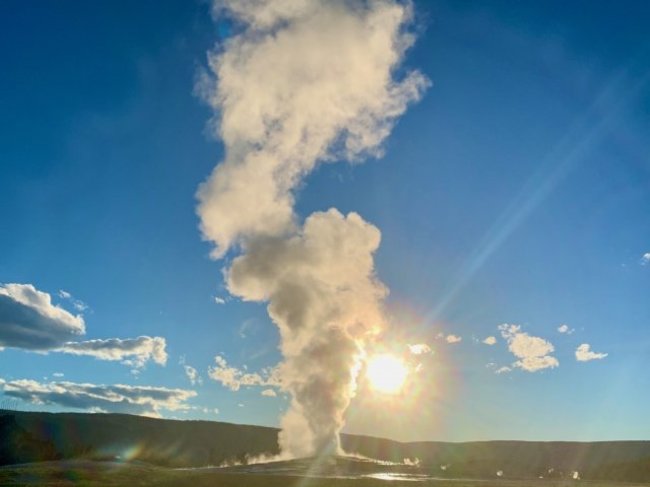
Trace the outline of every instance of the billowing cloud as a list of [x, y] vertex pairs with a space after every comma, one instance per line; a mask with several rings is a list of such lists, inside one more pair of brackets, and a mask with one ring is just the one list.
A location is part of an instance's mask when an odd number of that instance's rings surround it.
[[420, 343], [418, 344], [409, 344], [408, 346], [410, 353], [415, 354], [413, 355], [418, 355], [431, 353], [432, 350], [430, 346], [424, 343]]
[[564, 334], [572, 334], [575, 330], [571, 328], [566, 324], [561, 324], [557, 329], [558, 332]]
[[643, 255], [641, 258], [641, 265], [646, 265], [650, 264], [650, 252], [648, 252], [644, 254]]
[[216, 244], [214, 256], [222, 256], [236, 241], [253, 236], [277, 236], [295, 230], [294, 201], [292, 191], [319, 161], [333, 161], [340, 158], [357, 159], [366, 154], [377, 154], [395, 119], [404, 112], [408, 103], [418, 99], [427, 82], [419, 72], [410, 72], [399, 83], [390, 76], [413, 38], [401, 28], [411, 13], [404, 6], [392, 1], [382, 0], [364, 4], [341, 1], [319, 0], [287, 2], [223, 0], [215, 2], [223, 12], [243, 22], [248, 29], [228, 40], [223, 49], [210, 54], [209, 65], [214, 77], [204, 76], [196, 89], [218, 114], [213, 126], [226, 147], [226, 159], [199, 189], [199, 210], [203, 235]]
[[215, 361], [216, 365], [208, 368], [208, 376], [233, 391], [237, 391], [243, 386], [247, 387], [254, 386], [279, 386], [280, 384], [277, 374], [277, 369], [269, 368], [263, 370], [261, 374], [257, 373], [250, 373], [235, 367], [229, 366], [225, 358], [219, 356], [215, 356]]
[[55, 347], [67, 341], [73, 340], [85, 334], [85, 323], [82, 315], [74, 315], [59, 306], [52, 304], [51, 296], [47, 293], [37, 290], [32, 284], [11, 284], [0, 285], [0, 346], [44, 351]]
[[165, 365], [168, 357], [166, 351], [166, 342], [164, 338], [158, 337], [141, 336], [133, 339], [119, 339], [115, 338], [107, 339], [98, 339], [79, 342], [69, 342], [53, 350], [70, 354], [91, 356], [101, 360], [114, 361], [118, 361], [137, 368], [142, 367], [149, 359], [160, 365]]
[[7, 381], [0, 379], [0, 386], [5, 396], [14, 397], [35, 404], [55, 405], [98, 412], [111, 412], [135, 414], [156, 417], [160, 417], [163, 410], [175, 411], [190, 409], [186, 402], [191, 398], [196, 396], [196, 392], [190, 390], [145, 386], [133, 386], [120, 384], [112, 385], [99, 385], [87, 383], [76, 383], [64, 381], [42, 383], [32, 380], [19, 380]]
[[462, 341], [462, 337], [452, 334], [448, 334], [445, 339], [447, 343], [452, 344], [458, 343]]
[[[9, 347], [32, 351], [66, 353], [76, 355], [92, 356], [100, 360], [119, 361], [136, 369], [143, 367], [147, 361], [151, 360], [160, 365], [164, 365], [167, 359], [165, 338], [142, 336], [130, 339], [109, 338], [84, 341], [78, 341], [87, 332], [82, 314], [75, 315], [60, 306], [52, 304], [51, 294], [36, 289], [32, 284], [12, 284], [0, 285], [0, 348]], [[72, 302], [77, 309], [87, 309], [86, 305], [75, 299], [68, 292], [60, 290], [58, 294], [62, 298]]]
[[599, 353], [592, 351], [589, 344], [583, 343], [576, 348], [575, 355], [577, 360], [582, 362], [594, 360], [599, 359], [603, 359], [609, 355], [606, 353]]
[[[284, 360], [280, 370], [283, 386], [292, 396], [291, 406], [282, 421], [281, 450], [293, 456], [308, 456], [324, 451], [340, 451], [338, 434], [343, 425], [345, 411], [354, 393], [365, 341], [373, 338], [387, 325], [381, 303], [387, 291], [375, 276], [373, 255], [380, 242], [380, 231], [355, 213], [344, 215], [334, 209], [310, 215], [302, 225], [294, 211], [294, 189], [320, 163], [344, 159], [357, 161], [368, 155], [380, 155], [382, 143], [408, 104], [418, 99], [428, 83], [419, 72], [401, 72], [396, 69], [414, 38], [404, 27], [411, 15], [409, 5], [391, 0], [369, 2], [318, 0], [216, 0], [215, 11], [235, 18], [243, 28], [209, 56], [210, 74], [203, 77], [197, 88], [216, 113], [213, 127], [225, 146], [225, 158], [198, 190], [198, 208], [203, 236], [215, 245], [213, 257], [221, 257], [233, 247], [243, 250], [225, 273], [228, 292], [247, 301], [267, 301], [270, 316], [279, 329]], [[236, 370], [219, 357], [209, 376], [236, 391], [244, 380], [259, 385], [266, 378]]]
[[488, 336], [481, 342], [483, 343], [491, 346], [496, 344], [497, 342], [496, 337], [492, 336]]
[[550, 342], [539, 337], [531, 336], [526, 333], [521, 331], [521, 327], [517, 325], [504, 324], [499, 326], [502, 336], [508, 343], [508, 349], [519, 359], [511, 365], [529, 372], [534, 372], [544, 369], [557, 367], [560, 363], [556, 358], [550, 355], [554, 351], [554, 347]]

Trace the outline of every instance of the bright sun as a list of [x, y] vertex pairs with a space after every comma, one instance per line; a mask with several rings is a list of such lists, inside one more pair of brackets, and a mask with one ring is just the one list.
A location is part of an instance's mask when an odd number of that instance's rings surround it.
[[367, 376], [373, 389], [383, 393], [392, 394], [399, 392], [405, 381], [408, 371], [406, 365], [399, 359], [392, 355], [384, 354], [371, 357], [367, 363]]

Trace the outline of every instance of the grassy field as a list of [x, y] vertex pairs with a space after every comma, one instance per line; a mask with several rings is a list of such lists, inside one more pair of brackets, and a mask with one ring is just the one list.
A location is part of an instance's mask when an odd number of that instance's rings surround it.
[[[212, 470], [181, 470], [141, 465], [100, 462], [49, 462], [18, 465], [0, 468], [0, 486], [33, 486], [37, 485], [58, 486], [82, 485], [87, 486], [125, 486], [252, 487], [338, 487], [413, 486], [414, 481], [390, 481], [364, 478], [356, 479], [311, 478], [290, 476], [229, 473]], [[580, 481], [521, 480], [429, 480], [416, 483], [419, 485], [433, 485], [440, 487], [573, 487], [580, 485], [588, 485], [589, 487], [638, 486], [648, 487], [650, 484], [589, 482]]]

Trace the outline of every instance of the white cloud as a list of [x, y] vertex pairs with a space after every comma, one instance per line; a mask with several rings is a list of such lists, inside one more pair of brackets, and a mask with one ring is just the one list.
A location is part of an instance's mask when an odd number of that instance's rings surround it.
[[[167, 359], [165, 338], [142, 336], [130, 339], [109, 338], [84, 341], [78, 341], [86, 332], [85, 321], [81, 314], [74, 315], [60, 306], [52, 304], [51, 294], [38, 290], [31, 284], [12, 284], [0, 285], [0, 348], [9, 347], [31, 351], [69, 353], [67, 354], [92, 356], [100, 360], [117, 361], [136, 368], [141, 368], [149, 359], [160, 365], [164, 365]], [[73, 298], [70, 293], [60, 290], [57, 295], [71, 302], [76, 309], [80, 311], [88, 308], [85, 304]]]
[[410, 353], [414, 354], [415, 355], [427, 354], [432, 352], [432, 350], [430, 346], [424, 343], [420, 343], [418, 344], [409, 344], [408, 346]]
[[597, 353], [592, 351], [589, 344], [583, 343], [576, 348], [575, 355], [577, 360], [582, 362], [594, 360], [599, 359], [603, 359], [609, 355], [606, 353]]
[[216, 365], [208, 368], [208, 376], [233, 391], [237, 391], [243, 386], [247, 387], [254, 386], [279, 386], [280, 384], [277, 374], [277, 368], [271, 368], [263, 369], [261, 374], [245, 372], [246, 371], [228, 365], [227, 361], [222, 357], [217, 355], [215, 358]]
[[462, 341], [462, 337], [452, 334], [448, 335], [447, 335], [445, 339], [447, 343], [451, 344], [458, 343]]
[[214, 298], [215, 303], [222, 305], [227, 303], [227, 299], [222, 297], [216, 296]]
[[56, 378], [60, 378], [64, 377], [64, 374], [60, 372], [56, 372], [51, 375]]
[[575, 330], [570, 328], [568, 325], [564, 324], [561, 324], [557, 329], [558, 332], [564, 334], [570, 334], [574, 333]]
[[488, 336], [481, 342], [483, 343], [491, 346], [496, 344], [497, 342], [496, 337], [492, 336]]
[[58, 405], [67, 408], [71, 408], [102, 412], [115, 412], [160, 417], [163, 410], [175, 411], [188, 409], [187, 400], [196, 396], [196, 392], [190, 390], [145, 386], [133, 386], [121, 384], [111, 385], [99, 385], [88, 383], [76, 383], [64, 381], [42, 383], [31, 380], [19, 380], [7, 381], [0, 379], [0, 387], [6, 396], [18, 398], [34, 404]]
[[495, 370], [495, 373], [498, 374], [507, 373], [512, 371], [512, 368], [507, 366], [503, 366]]
[[650, 264], [650, 252], [648, 252], [644, 254], [641, 259], [641, 265], [646, 265]]
[[32, 284], [22, 284], [11, 283], [0, 286], [0, 346], [6, 347], [21, 348], [29, 350], [46, 350], [85, 334], [85, 323], [82, 315], [74, 315], [59, 306], [52, 304], [51, 296], [47, 293], [37, 290]]
[[272, 389], [266, 389], [261, 392], [262, 397], [263, 396], [270, 397], [276, 397], [277, 395], [277, 393]]
[[517, 325], [504, 324], [499, 326], [502, 336], [507, 340], [509, 350], [519, 359], [511, 365], [529, 372], [534, 372], [544, 369], [557, 367], [560, 363], [556, 358], [550, 355], [554, 351], [554, 347], [550, 342], [539, 337], [531, 336], [526, 333], [521, 331], [521, 327]]
[[53, 350], [70, 354], [91, 356], [101, 360], [112, 361], [120, 361], [125, 364], [137, 368], [142, 368], [149, 359], [160, 365], [165, 365], [168, 357], [166, 351], [166, 342], [164, 338], [158, 337], [141, 336], [133, 339], [119, 339], [115, 338], [107, 339], [100, 339], [78, 342], [69, 342]]

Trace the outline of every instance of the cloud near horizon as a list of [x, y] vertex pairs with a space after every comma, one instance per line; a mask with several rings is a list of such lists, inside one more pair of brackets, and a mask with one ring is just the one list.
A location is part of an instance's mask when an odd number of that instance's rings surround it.
[[[53, 304], [51, 294], [36, 289], [32, 284], [8, 283], [0, 286], [0, 349], [6, 347], [41, 353], [57, 352], [66, 354], [90, 356], [107, 361], [118, 361], [139, 370], [150, 360], [160, 365], [165, 365], [167, 358], [165, 338], [144, 336], [126, 339], [114, 338], [78, 341], [87, 332], [83, 314], [73, 314], [59, 305]], [[77, 301], [68, 292], [60, 291], [59, 295], [64, 299]]]
[[218, 355], [214, 357], [216, 365], [209, 367], [208, 372], [209, 377], [232, 391], [238, 391], [242, 386], [247, 387], [255, 386], [268, 387], [280, 387], [280, 382], [278, 375], [278, 368], [267, 368], [263, 369], [261, 374], [257, 373], [250, 373], [235, 367], [229, 366], [225, 358]]
[[7, 381], [0, 378], [0, 387], [6, 396], [20, 399], [33, 404], [46, 405], [54, 405], [70, 408], [88, 410], [92, 412], [124, 413], [156, 417], [160, 417], [163, 410], [174, 411], [191, 409], [187, 401], [198, 394], [194, 391], [190, 390], [148, 386], [133, 386], [121, 384], [109, 385], [99, 385], [88, 383], [77, 383], [65, 381], [40, 382], [26, 379]]
[[[554, 357], [550, 355], [554, 350], [554, 346], [548, 341], [539, 337], [531, 336], [527, 333], [521, 331], [520, 325], [503, 324], [499, 326], [500, 333], [508, 343], [508, 350], [519, 359], [512, 363], [512, 367], [519, 368], [528, 372], [534, 372], [548, 368], [554, 368], [559, 366], [559, 361]], [[503, 368], [501, 368], [502, 372], [508, 372]]]

